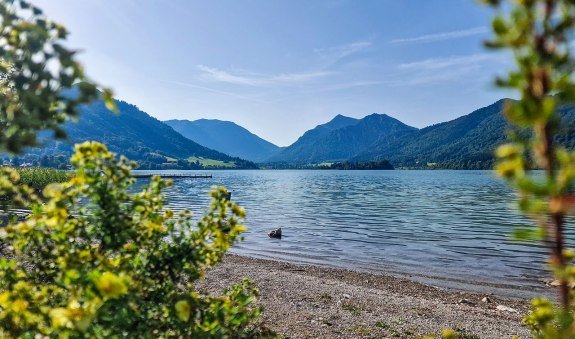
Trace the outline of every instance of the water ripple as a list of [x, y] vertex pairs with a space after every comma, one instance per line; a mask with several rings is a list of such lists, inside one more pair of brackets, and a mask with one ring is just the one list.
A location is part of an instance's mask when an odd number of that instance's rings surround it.
[[[167, 191], [168, 205], [175, 210], [190, 209], [196, 216], [201, 216], [209, 202], [208, 193], [212, 185], [223, 185], [233, 192], [233, 200], [246, 208], [248, 229], [244, 242], [234, 248], [236, 252], [293, 261], [354, 268], [380, 272], [389, 271], [430, 275], [442, 278], [510, 284], [522, 288], [542, 288], [542, 280], [547, 274], [545, 267], [545, 248], [539, 244], [513, 242], [509, 236], [514, 227], [531, 224], [529, 220], [519, 215], [512, 202], [517, 196], [489, 171], [216, 171], [211, 179], [174, 179], [174, 186]], [[266, 231], [281, 226], [285, 237], [280, 241], [269, 239]], [[147, 180], [139, 180], [139, 186]]]

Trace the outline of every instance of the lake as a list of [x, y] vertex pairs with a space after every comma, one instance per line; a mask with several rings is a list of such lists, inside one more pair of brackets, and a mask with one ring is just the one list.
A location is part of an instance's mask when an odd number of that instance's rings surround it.
[[[524, 296], [550, 289], [544, 286], [549, 277], [545, 267], [546, 250], [538, 243], [521, 243], [511, 240], [510, 235], [514, 227], [530, 225], [529, 220], [521, 216], [515, 208], [515, 194], [491, 171], [335, 171], [303, 170], [265, 171], [230, 170], [208, 172], [214, 175], [212, 179], [174, 179], [174, 186], [167, 191], [168, 206], [174, 210], [191, 209], [198, 217], [205, 211], [210, 200], [208, 193], [212, 185], [222, 185], [233, 192], [232, 199], [246, 209], [248, 230], [243, 241], [231, 251], [246, 255], [303, 263], [326, 265], [405, 277], [438, 285], [486, 292], [494, 291], [511, 296]], [[283, 239], [269, 239], [267, 232], [282, 226]], [[164, 173], [181, 173], [186, 171], [164, 171]], [[146, 179], [138, 179], [138, 185], [145, 183]], [[190, 171], [205, 174], [206, 171]]]

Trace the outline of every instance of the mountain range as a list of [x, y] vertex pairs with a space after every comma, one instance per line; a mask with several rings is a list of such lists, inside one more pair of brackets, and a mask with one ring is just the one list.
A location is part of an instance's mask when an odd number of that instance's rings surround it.
[[443, 168], [476, 168], [480, 169], [491, 168], [493, 164], [493, 154], [497, 145], [504, 143], [506, 139], [505, 132], [508, 126], [503, 115], [504, 98], [488, 106], [477, 110], [469, 114], [450, 121], [437, 124], [417, 130], [410, 134], [389, 143], [376, 142], [368, 149], [364, 150], [353, 158], [356, 160], [377, 160], [386, 159], [397, 166], [410, 167], [424, 167], [435, 166]]
[[[503, 114], [503, 108], [506, 98], [453, 120], [437, 124], [420, 129], [410, 126], [388, 115], [373, 113], [360, 119], [337, 115], [330, 121], [307, 131], [291, 145], [281, 148], [266, 141], [234, 123], [215, 120], [171, 120], [166, 123], [185, 136], [198, 143], [225, 153], [258, 162], [267, 168], [306, 168], [328, 163], [380, 161], [387, 160], [395, 167], [412, 168], [427, 168], [431, 167], [477, 169], [491, 168], [493, 164], [493, 152], [496, 146], [504, 142], [507, 126]], [[563, 119], [575, 119], [572, 110], [562, 108]], [[564, 141], [574, 141], [574, 137], [566, 136]]]
[[64, 141], [54, 141], [48, 134], [43, 134], [44, 143], [43, 147], [30, 149], [24, 157], [26, 160], [36, 156], [42, 165], [61, 166], [62, 160], [54, 160], [55, 156], [66, 159], [72, 152], [72, 145], [85, 140], [94, 140], [104, 143], [112, 151], [126, 156], [130, 159], [137, 161], [140, 169], [155, 168], [179, 168], [186, 169], [197, 168], [258, 168], [254, 163], [237, 157], [233, 157], [199, 144], [181, 135], [169, 126], [137, 108], [136, 106], [116, 99], [117, 114], [107, 109], [103, 101], [98, 100], [90, 104], [80, 106], [78, 122], [67, 122], [64, 127], [68, 138]]
[[392, 142], [418, 130], [387, 115], [374, 113], [359, 120], [338, 115], [334, 119], [307, 132], [293, 144], [270, 158], [269, 162], [313, 163], [330, 162], [339, 162], [352, 159], [376, 143], [384, 144]]
[[[101, 100], [81, 107], [78, 123], [67, 122], [65, 126], [69, 138], [65, 141], [55, 141], [44, 134], [44, 147], [29, 150], [23, 160], [46, 166], [64, 166], [72, 150], [72, 144], [86, 140], [96, 140], [104, 143], [113, 151], [137, 161], [141, 169], [177, 168], [186, 169], [211, 168], [327, 168], [332, 163], [352, 163], [389, 161], [394, 168], [429, 168], [488, 169], [493, 167], [493, 153], [497, 145], [505, 142], [507, 125], [503, 115], [504, 99], [453, 120], [419, 129], [408, 125], [388, 115], [374, 113], [359, 119], [338, 115], [328, 122], [307, 131], [292, 144], [286, 147], [278, 147], [232, 122], [202, 119], [194, 121], [180, 120], [159, 121], [131, 104], [116, 100], [119, 114], [109, 111]], [[562, 133], [557, 138], [558, 142], [571, 149], [575, 148], [575, 105], [560, 106]]]
[[256, 162], [261, 162], [266, 160], [279, 151], [281, 148], [257, 136], [246, 129], [232, 122], [217, 120], [202, 119], [194, 121], [182, 120], [169, 120], [164, 122], [185, 137], [197, 143], [212, 149], [215, 149], [226, 154]]
[[[507, 123], [502, 112], [506, 99], [502, 99], [494, 103], [453, 120], [418, 129], [407, 125], [385, 114], [371, 114], [359, 120], [339, 115], [329, 122], [308, 131], [294, 143], [268, 159], [268, 166], [274, 168], [304, 167], [316, 164], [348, 161], [360, 162], [388, 160], [393, 166], [403, 168], [442, 168], [465, 169], [489, 169], [493, 167], [495, 148], [506, 140]], [[565, 105], [559, 109], [561, 119], [562, 133], [557, 137], [558, 142], [571, 149], [575, 148], [575, 105]]]

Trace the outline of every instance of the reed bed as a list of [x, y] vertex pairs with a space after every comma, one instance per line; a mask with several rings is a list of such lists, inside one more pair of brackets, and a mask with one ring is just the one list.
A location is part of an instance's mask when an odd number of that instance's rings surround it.
[[24, 168], [16, 168], [20, 176], [20, 182], [27, 185], [36, 190], [39, 191], [43, 190], [48, 184], [64, 182], [70, 179], [72, 172], [63, 170], [59, 170], [50, 168], [36, 167], [28, 167]]

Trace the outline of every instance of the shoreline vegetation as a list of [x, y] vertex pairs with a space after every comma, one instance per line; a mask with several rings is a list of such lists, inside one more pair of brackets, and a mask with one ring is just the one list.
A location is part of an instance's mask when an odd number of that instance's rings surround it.
[[22, 167], [0, 166], [1, 167], [14, 169], [19, 174], [20, 178], [19, 182], [33, 188], [36, 192], [40, 192], [48, 185], [54, 183], [61, 183], [70, 179], [73, 174], [71, 171], [55, 169], [46, 167]]
[[396, 168], [387, 160], [381, 160], [379, 161], [355, 161], [333, 162], [328, 162], [303, 164], [283, 163], [272, 163], [260, 164], [259, 169], [266, 170], [332, 170], [392, 170]]
[[430, 335], [436, 337], [446, 328], [452, 329], [463, 338], [510, 338], [516, 335], [520, 338], [528, 337], [529, 331], [521, 320], [529, 309], [529, 300], [511, 299], [494, 295], [459, 291], [454, 289], [435, 287], [406, 279], [314, 265], [293, 264], [269, 259], [261, 259], [228, 253], [222, 262], [207, 272], [206, 279], [196, 286], [197, 291], [215, 293], [231, 283], [238, 282], [244, 277], [254, 280], [260, 292], [259, 302], [264, 308], [262, 319], [263, 325], [278, 333], [282, 338], [347, 338], [354, 337], [377, 338], [416, 338]]
[[320, 164], [317, 169], [328, 170], [389, 170], [393, 170], [394, 166], [390, 162], [386, 160], [380, 161], [356, 162], [339, 162], [328, 164]]
[[[387, 161], [372, 161], [368, 162], [347, 162], [329, 163], [298, 165], [281, 165], [277, 164], [271, 165], [268, 164], [262, 165], [257, 168], [186, 168], [169, 167], [154, 169], [140, 168], [136, 166], [135, 171], [187, 171], [191, 172], [196, 171], [208, 171], [235, 170], [239, 171], [250, 170], [321, 170], [391, 170], [416, 171], [435, 171], [439, 170], [462, 171], [495, 171], [496, 169], [492, 167], [484, 168], [456, 168], [444, 167], [436, 165], [430, 165], [426, 167], [396, 167]], [[36, 166], [24, 167], [19, 167], [7, 165], [0, 165], [0, 168], [12, 168], [18, 171], [21, 176], [22, 183], [26, 184], [33, 188], [43, 189], [47, 184], [63, 182], [69, 179], [73, 171], [49, 167]], [[542, 170], [539, 168], [532, 168], [531, 171], [537, 171]]]

